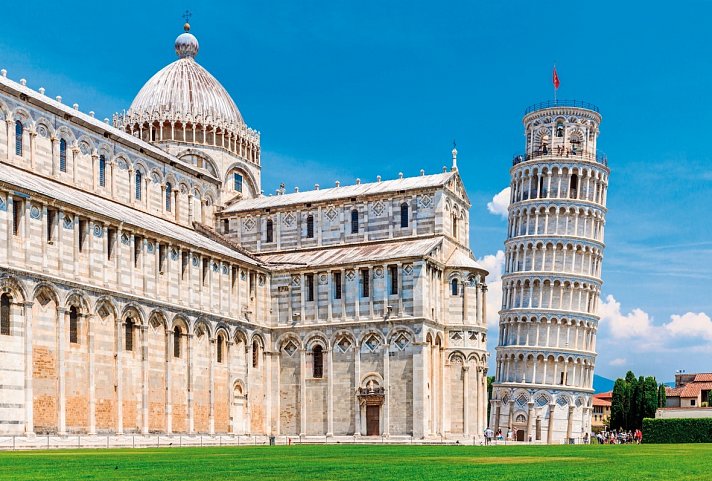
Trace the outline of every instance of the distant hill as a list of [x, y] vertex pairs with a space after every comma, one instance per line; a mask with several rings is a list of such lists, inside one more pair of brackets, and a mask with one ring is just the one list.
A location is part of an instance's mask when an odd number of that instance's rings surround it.
[[593, 386], [595, 393], [600, 393], [605, 392], [612, 391], [615, 381], [598, 375], [594, 374]]

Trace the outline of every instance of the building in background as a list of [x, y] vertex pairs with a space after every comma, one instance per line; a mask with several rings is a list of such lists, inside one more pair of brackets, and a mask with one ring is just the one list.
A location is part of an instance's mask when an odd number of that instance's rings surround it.
[[526, 141], [526, 154], [514, 156], [511, 170], [511, 196], [509, 210], [508, 236], [505, 245], [505, 272], [502, 277], [503, 294], [490, 424], [494, 429], [512, 430], [518, 440], [533, 440], [551, 443], [573, 442], [591, 431], [593, 380], [596, 352], [597, 312], [600, 293], [607, 191], [609, 171], [605, 158], [596, 151], [601, 117], [596, 106], [579, 102], [555, 101], [528, 108], [523, 119]]
[[486, 425], [486, 271], [475, 261], [469, 246], [469, 200], [458, 171], [454, 149], [451, 168], [440, 173], [340, 186], [266, 196], [262, 193], [260, 133], [248, 127], [233, 100], [218, 81], [195, 61], [199, 45], [188, 24], [174, 44], [179, 58], [153, 76], [140, 91], [126, 113], [102, 121], [38, 90], [0, 75], [0, 237], [0, 400], [0, 434], [65, 433], [213, 433], [337, 436], [398, 436], [464, 438], [481, 435]]
[[607, 393], [594, 394], [592, 399], [593, 413], [592, 411], [591, 428], [592, 432], [597, 433], [607, 429], [610, 422], [612, 398], [612, 392], [605, 392]]

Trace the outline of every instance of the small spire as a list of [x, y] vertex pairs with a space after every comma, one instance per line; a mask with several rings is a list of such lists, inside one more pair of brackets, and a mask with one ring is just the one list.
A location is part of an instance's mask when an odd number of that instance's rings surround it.
[[456, 142], [454, 139], [453, 141], [452, 158], [452, 171], [457, 171], [457, 154], [458, 152], [456, 148]]

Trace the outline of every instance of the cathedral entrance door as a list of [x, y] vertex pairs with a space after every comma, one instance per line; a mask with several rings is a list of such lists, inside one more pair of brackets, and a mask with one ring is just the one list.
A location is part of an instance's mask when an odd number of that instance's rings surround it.
[[519, 441], [524, 441], [525, 433], [526, 432], [522, 429], [518, 429], [516, 432], [516, 440]]
[[380, 421], [379, 416], [380, 406], [376, 405], [366, 405], [366, 412], [367, 436], [376, 436], [380, 434]]

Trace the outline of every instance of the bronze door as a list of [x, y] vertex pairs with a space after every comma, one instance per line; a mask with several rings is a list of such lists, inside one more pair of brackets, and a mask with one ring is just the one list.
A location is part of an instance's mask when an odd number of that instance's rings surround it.
[[379, 416], [380, 406], [374, 405], [366, 405], [366, 412], [367, 436], [376, 436], [380, 434], [380, 427]]

